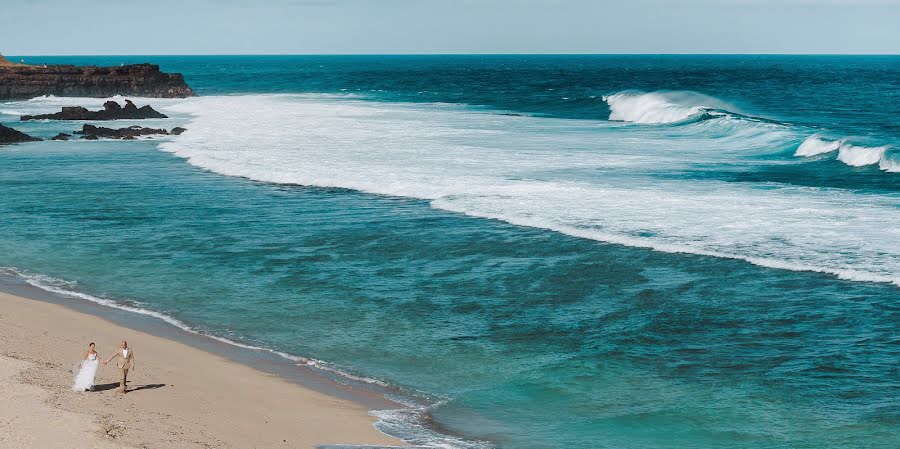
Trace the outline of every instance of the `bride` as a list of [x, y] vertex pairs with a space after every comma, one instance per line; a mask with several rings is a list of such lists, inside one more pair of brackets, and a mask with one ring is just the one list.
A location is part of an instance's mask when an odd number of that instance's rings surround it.
[[88, 347], [87, 351], [84, 355], [82, 361], [76, 365], [74, 372], [75, 376], [74, 383], [72, 387], [72, 391], [92, 391], [94, 386], [94, 381], [99, 365], [98, 355], [95, 349], [95, 343], [91, 342]]

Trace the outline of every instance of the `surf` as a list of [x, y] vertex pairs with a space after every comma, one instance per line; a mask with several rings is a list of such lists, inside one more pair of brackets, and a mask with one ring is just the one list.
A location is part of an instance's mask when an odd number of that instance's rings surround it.
[[[424, 199], [440, 209], [554, 231], [605, 242], [671, 252], [733, 258], [768, 267], [828, 273], [845, 279], [900, 284], [900, 244], [886, 229], [896, 220], [895, 202], [889, 196], [857, 194], [839, 189], [812, 189], [782, 185], [763, 187], [706, 181], [683, 181], [653, 178], [646, 173], [685, 170], [697, 163], [735, 164], [744, 156], [777, 154], [790, 146], [796, 134], [779, 125], [766, 124], [715, 134], [694, 127], [627, 134], [616, 123], [493, 115], [490, 119], [463, 106], [379, 102], [310, 95], [252, 95], [190, 99], [169, 108], [189, 117], [188, 132], [159, 147], [212, 172], [272, 183], [346, 188], [374, 194]], [[837, 219], [848, 226], [837, 228], [832, 225]], [[580, 176], [592, 172], [607, 174], [603, 176]]]
[[647, 92], [636, 90], [626, 90], [614, 94], [603, 96], [603, 100], [608, 104], [610, 111], [609, 120], [645, 124], [673, 124], [700, 120], [704, 118], [712, 118], [740, 114], [737, 107], [729, 103], [710, 96], [690, 91], [663, 91]]
[[802, 142], [793, 155], [808, 158], [826, 155], [836, 152], [835, 160], [851, 167], [857, 167], [876, 166], [886, 172], [895, 172], [900, 171], [898, 162], [890, 153], [891, 147], [887, 145], [877, 146], [868, 146], [852, 143], [846, 138], [831, 140], [813, 134]]

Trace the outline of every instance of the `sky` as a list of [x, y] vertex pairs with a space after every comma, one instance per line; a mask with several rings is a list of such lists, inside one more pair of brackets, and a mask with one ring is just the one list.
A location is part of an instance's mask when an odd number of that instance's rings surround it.
[[321, 54], [560, 53], [854, 53], [900, 54], [900, 0], [387, 0], [0, 0], [0, 53], [12, 55]]

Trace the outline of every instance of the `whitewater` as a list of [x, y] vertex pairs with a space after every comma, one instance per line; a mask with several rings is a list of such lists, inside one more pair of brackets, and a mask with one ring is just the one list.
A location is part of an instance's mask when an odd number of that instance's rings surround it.
[[[402, 410], [373, 411], [379, 428], [418, 447], [582, 448], [855, 447], [896, 447], [896, 396], [889, 391], [896, 354], [900, 202], [897, 57], [655, 56], [471, 56], [179, 56], [154, 58], [167, 70], [182, 73], [200, 97], [179, 100], [130, 98], [172, 117], [147, 121], [117, 121], [106, 126], [186, 127], [186, 134], [138, 141], [48, 140], [81, 127], [82, 122], [20, 121], [18, 115], [54, 112], [67, 105], [100, 109], [105, 99], [46, 97], [0, 104], [0, 122], [46, 140], [0, 148], [0, 280], [17, 289], [42, 288], [57, 302], [97, 302], [113, 316], [211, 337], [292, 370], [294, 364], [407, 404]], [[48, 63], [117, 65], [123, 57], [48, 58]]]
[[604, 97], [611, 111], [608, 121], [560, 119], [502, 114], [463, 105], [368, 101], [354, 96], [308, 94], [216, 96], [173, 102], [163, 109], [186, 118], [189, 132], [160, 144], [160, 148], [212, 172], [270, 183], [343, 188], [376, 194], [429, 200], [435, 208], [612, 243], [661, 251], [738, 259], [769, 268], [828, 273], [848, 280], [900, 284], [900, 232], [897, 194], [789, 184], [728, 182], [704, 174], [721, 170], [752, 170], [762, 166], [794, 166], [837, 152], [835, 160], [852, 167], [876, 166], [875, 176], [891, 176], [895, 165], [890, 146], [862, 146], [838, 139], [825, 140], [812, 130], [746, 114], [727, 102], [692, 92], [653, 92], [625, 91]]

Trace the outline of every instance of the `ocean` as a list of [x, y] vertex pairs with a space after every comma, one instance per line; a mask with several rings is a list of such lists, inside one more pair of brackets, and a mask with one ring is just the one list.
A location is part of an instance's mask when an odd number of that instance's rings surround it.
[[[242, 345], [260, 347], [383, 388], [409, 408], [378, 412], [381, 429], [419, 445], [438, 448], [894, 448], [900, 446], [900, 92], [900, 56], [461, 56], [276, 56], [26, 57], [27, 63], [113, 64], [151, 62], [183, 75], [199, 97], [181, 100], [141, 99], [172, 118], [136, 122], [148, 127], [187, 127], [182, 136], [132, 141], [48, 141], [0, 147], [0, 271], [51, 291], [159, 317], [177, 326]], [[58, 111], [64, 104], [98, 108], [105, 100], [46, 97], [0, 104], [0, 122], [43, 138], [78, 129], [81, 122], [18, 122], [19, 115]]]

